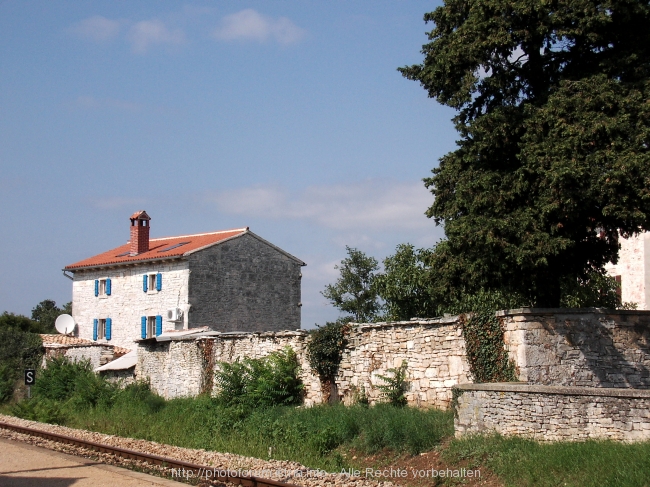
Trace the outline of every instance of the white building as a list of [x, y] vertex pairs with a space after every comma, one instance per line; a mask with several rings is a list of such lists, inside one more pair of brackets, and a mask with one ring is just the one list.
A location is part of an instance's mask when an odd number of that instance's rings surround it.
[[77, 326], [77, 336], [100, 343], [107, 343], [134, 350], [135, 341], [155, 337], [164, 331], [203, 328], [218, 331], [275, 331], [300, 329], [300, 290], [301, 268], [305, 263], [244, 228], [191, 235], [149, 239], [150, 217], [143, 210], [130, 216], [130, 242], [111, 250], [66, 266], [63, 271], [73, 273], [73, 317]]
[[650, 231], [628, 239], [621, 239], [621, 246], [617, 265], [611, 264], [606, 266], [608, 273], [613, 276], [619, 281], [621, 288], [621, 300], [624, 302], [632, 302], [637, 304], [639, 310], [646, 310], [650, 309]]

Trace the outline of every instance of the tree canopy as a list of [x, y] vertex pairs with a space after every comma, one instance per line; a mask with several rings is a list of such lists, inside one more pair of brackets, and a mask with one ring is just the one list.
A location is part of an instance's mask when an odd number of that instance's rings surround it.
[[431, 97], [459, 111], [454, 121], [460, 136], [457, 150], [444, 156], [425, 183], [436, 199], [426, 214], [444, 227], [447, 238], [436, 247], [430, 261], [439, 276], [431, 291], [440, 298], [483, 289], [516, 290], [539, 306], [559, 306], [563, 280], [585, 279], [608, 262], [617, 260], [619, 235], [627, 236], [650, 229], [650, 82], [650, 6], [648, 0], [447, 0], [444, 5], [425, 15], [424, 20], [435, 24], [423, 49], [424, 63], [399, 69], [406, 78], [419, 81]]
[[70, 301], [61, 308], [57, 307], [56, 302], [52, 300], [47, 299], [42, 301], [33, 308], [31, 318], [40, 325], [41, 333], [56, 333], [55, 322], [57, 317], [62, 314], [71, 314], [71, 309], [72, 305]]
[[369, 322], [374, 320], [381, 308], [375, 283], [376, 275], [379, 268], [378, 262], [375, 258], [366, 256], [362, 251], [346, 246], [348, 257], [342, 260], [340, 265], [334, 267], [340, 271], [340, 275], [335, 284], [327, 285], [322, 293], [324, 297], [330, 300], [331, 304], [344, 312], [349, 313], [356, 322]]

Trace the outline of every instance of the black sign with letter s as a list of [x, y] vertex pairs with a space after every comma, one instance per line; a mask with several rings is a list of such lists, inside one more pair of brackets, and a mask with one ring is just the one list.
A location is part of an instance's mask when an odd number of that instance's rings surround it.
[[25, 385], [29, 386], [34, 385], [35, 381], [35, 369], [25, 369]]

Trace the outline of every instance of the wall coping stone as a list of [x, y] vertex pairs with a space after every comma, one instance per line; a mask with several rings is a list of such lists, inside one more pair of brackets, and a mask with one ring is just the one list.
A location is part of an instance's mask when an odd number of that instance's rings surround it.
[[650, 310], [621, 310], [602, 308], [516, 308], [518, 309], [502, 310], [498, 311], [494, 314], [499, 317], [505, 316], [524, 315], [551, 315], [584, 314], [631, 315], [650, 316]]
[[114, 345], [107, 343], [87, 343], [67, 344], [49, 343], [45, 343], [41, 346], [46, 349], [64, 349], [75, 348], [98, 347], [109, 347], [113, 348]]
[[458, 316], [453, 316], [449, 317], [425, 318], [419, 318], [406, 321], [383, 322], [369, 323], [358, 323], [350, 322], [350, 325], [355, 325], [359, 330], [377, 328], [402, 327], [406, 328], [425, 325], [443, 325], [456, 323], [458, 320]]
[[644, 389], [614, 388], [585, 387], [573, 386], [556, 386], [532, 385], [521, 382], [507, 382], [503, 383], [468, 383], [455, 385], [454, 389], [469, 391], [483, 391], [508, 392], [538, 394], [573, 395], [571, 396], [596, 396], [619, 397], [644, 398], [650, 398], [650, 390]]

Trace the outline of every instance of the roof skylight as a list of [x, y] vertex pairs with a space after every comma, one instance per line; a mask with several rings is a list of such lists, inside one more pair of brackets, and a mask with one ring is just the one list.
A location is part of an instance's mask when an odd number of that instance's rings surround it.
[[162, 252], [166, 252], [179, 247], [187, 244], [191, 242], [182, 242], [177, 244], [176, 244], [164, 249], [158, 251], [159, 253]]

